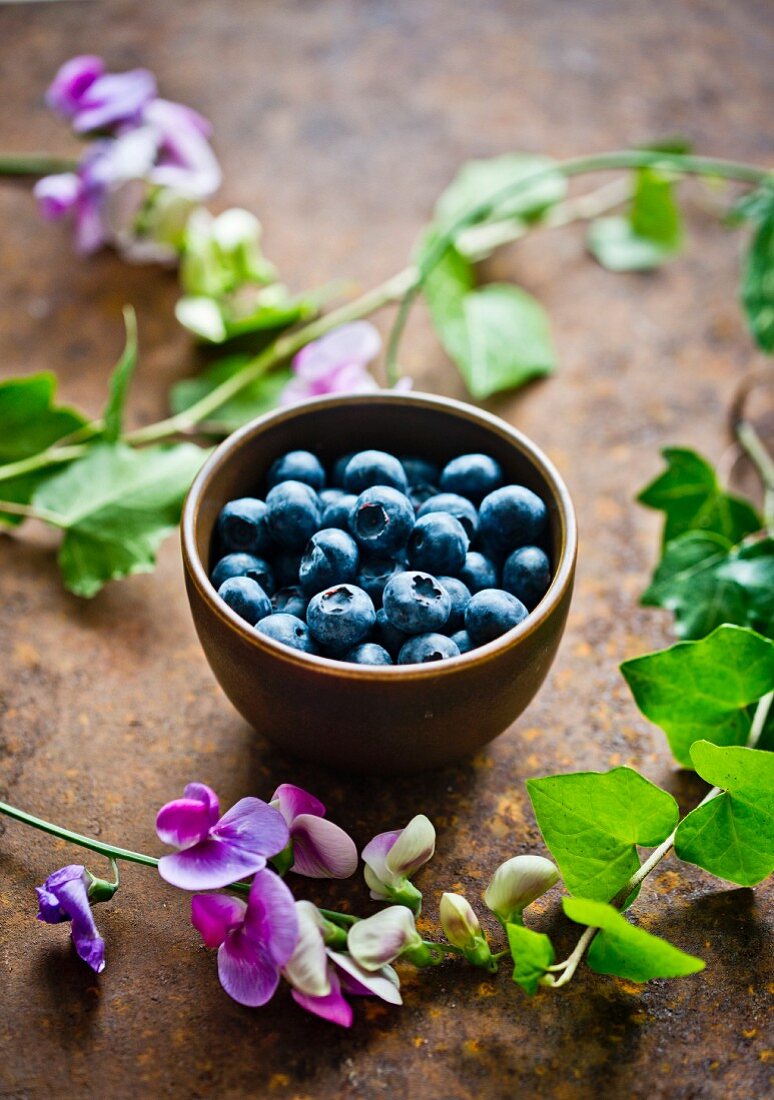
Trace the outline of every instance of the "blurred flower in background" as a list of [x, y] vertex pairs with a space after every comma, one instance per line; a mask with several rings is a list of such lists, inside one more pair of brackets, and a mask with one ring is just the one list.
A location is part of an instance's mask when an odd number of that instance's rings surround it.
[[106, 73], [102, 59], [88, 55], [71, 59], [60, 68], [46, 95], [48, 106], [70, 121], [76, 134], [91, 138], [74, 171], [43, 177], [34, 188], [42, 216], [50, 220], [73, 218], [76, 246], [81, 253], [90, 254], [105, 245], [114, 245], [126, 259], [141, 262], [177, 262], [188, 218], [197, 205], [211, 196], [221, 184], [221, 170], [208, 141], [211, 133], [209, 122], [189, 107], [157, 97], [155, 77], [145, 69], [118, 74]]

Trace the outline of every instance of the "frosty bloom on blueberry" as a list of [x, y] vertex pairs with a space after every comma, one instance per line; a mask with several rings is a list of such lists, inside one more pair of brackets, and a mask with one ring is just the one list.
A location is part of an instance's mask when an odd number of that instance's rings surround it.
[[277, 455], [266, 470], [255, 471], [255, 487], [266, 486], [266, 496], [244, 496], [225, 503], [216, 521], [211, 579], [222, 600], [264, 639], [306, 653], [373, 668], [443, 661], [464, 654], [507, 633], [537, 607], [552, 582], [551, 562], [544, 546], [548, 517], [544, 502], [526, 486], [508, 484], [499, 462], [486, 454], [458, 454], [439, 464], [421, 455], [401, 457], [375, 448], [331, 457], [300, 449]]

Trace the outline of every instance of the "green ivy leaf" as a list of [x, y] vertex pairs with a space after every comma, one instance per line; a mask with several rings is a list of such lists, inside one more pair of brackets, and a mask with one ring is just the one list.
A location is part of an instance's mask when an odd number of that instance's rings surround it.
[[121, 443], [97, 443], [84, 457], [73, 462], [66, 469], [43, 482], [33, 496], [32, 505], [52, 515], [51, 522], [65, 530], [59, 553], [59, 563], [66, 586], [77, 595], [91, 597], [109, 580], [152, 570], [160, 542], [176, 528], [185, 495], [207, 452], [189, 443], [135, 450]]
[[129, 388], [137, 363], [138, 351], [136, 314], [130, 306], [123, 309], [126, 334], [124, 350], [112, 373], [109, 384], [109, 395], [103, 418], [105, 427], [104, 434], [105, 439], [111, 442], [116, 441], [122, 433], [124, 407]]
[[522, 154], [507, 154], [491, 158], [471, 160], [461, 167], [451, 183], [442, 193], [436, 203], [435, 218], [438, 223], [448, 225], [489, 196], [510, 185], [540, 174], [533, 184], [497, 205], [480, 224], [504, 220], [533, 221], [541, 216], [551, 207], [564, 199], [567, 192], [566, 178], [558, 171], [549, 171], [555, 163], [551, 158]]
[[758, 345], [766, 352], [774, 353], [774, 213], [769, 212], [761, 221], [753, 235], [744, 266], [742, 285], [742, 299], [751, 331]]
[[555, 365], [547, 315], [538, 302], [521, 288], [503, 284], [492, 284], [475, 290], [471, 265], [455, 248], [450, 248], [426, 278], [423, 289], [434, 325], [443, 346], [458, 368], [471, 394], [479, 400], [522, 385], [531, 379], [551, 373]]
[[548, 936], [521, 925], [509, 923], [506, 928], [510, 950], [514, 962], [513, 981], [519, 985], [531, 996], [535, 994], [541, 979], [548, 969], [555, 961], [554, 949]]
[[[227, 434], [251, 420], [269, 411], [277, 405], [281, 392], [293, 375], [290, 368], [276, 368], [257, 379], [212, 413], [209, 421], [205, 422], [205, 431], [210, 423], [217, 430], [217, 434]], [[172, 412], [177, 414], [186, 410], [240, 370], [250, 361], [250, 356], [232, 356], [220, 360], [197, 376], [177, 382], [171, 389], [170, 400]]]
[[[24, 378], [13, 378], [0, 383], [0, 466], [31, 457], [61, 441], [85, 425], [88, 421], [74, 409], [55, 405], [56, 377], [53, 373], [44, 372]], [[51, 472], [47, 470], [0, 481], [0, 499], [19, 504], [28, 504], [36, 488]], [[22, 522], [22, 517], [0, 513], [0, 524], [12, 526]]]
[[742, 886], [754, 886], [774, 871], [774, 753], [741, 747], [719, 747], [703, 739], [692, 746], [691, 755], [695, 770], [707, 781], [724, 792], [696, 808], [681, 821], [676, 833], [675, 850], [680, 859], [697, 865], [719, 877]]
[[675, 614], [675, 631], [682, 640], [701, 639], [725, 622], [748, 627], [774, 637], [774, 540], [766, 538], [734, 546], [722, 535], [689, 531], [668, 542], [650, 585], [641, 598], [643, 606], [659, 606]]
[[682, 239], [681, 219], [672, 181], [668, 176], [654, 169], [642, 169], [636, 173], [634, 194], [628, 217], [614, 216], [597, 219], [589, 228], [587, 243], [592, 254], [602, 266], [616, 272], [653, 269], [678, 253]]
[[572, 893], [606, 901], [616, 896], [640, 866], [636, 846], [656, 846], [670, 834], [678, 819], [678, 809], [674, 798], [631, 769], [621, 766], [605, 773], [585, 772], [527, 780], [527, 788], [541, 833], [560, 869], [567, 889]]
[[718, 534], [735, 543], [761, 528], [761, 519], [753, 507], [745, 501], [726, 493], [719, 484], [713, 468], [705, 459], [689, 449], [667, 448], [661, 452], [667, 463], [667, 469], [644, 489], [637, 498], [645, 506], [665, 512], [666, 519], [663, 536], [664, 545], [686, 531], [697, 530]]
[[615, 976], [637, 982], [643, 982], [656, 978], [671, 978], [685, 976], [701, 971], [705, 965], [704, 961], [677, 948], [668, 942], [631, 924], [613, 907], [598, 901], [579, 898], [563, 898], [563, 905], [566, 915], [577, 923], [599, 929], [591, 944], [587, 956], [588, 965], [596, 973]]
[[674, 756], [679, 763], [688, 768], [692, 767], [691, 745], [698, 739], [707, 738], [717, 745], [741, 745], [748, 739], [752, 719], [749, 708], [771, 689], [774, 679], [774, 643], [751, 630], [724, 624], [703, 640], [678, 643], [670, 648], [624, 662], [620, 667], [638, 707], [646, 717], [664, 730]]

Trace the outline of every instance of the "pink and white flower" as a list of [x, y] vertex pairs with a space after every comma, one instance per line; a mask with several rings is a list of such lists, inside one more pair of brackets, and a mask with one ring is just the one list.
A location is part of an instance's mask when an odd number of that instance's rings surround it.
[[293, 862], [289, 869], [299, 874], [314, 878], [347, 878], [357, 870], [358, 856], [355, 844], [345, 831], [325, 818], [326, 808], [319, 800], [304, 790], [291, 784], [281, 784], [274, 793], [269, 804], [280, 812], [288, 827], [292, 849]]
[[177, 847], [179, 851], [161, 858], [158, 867], [160, 875], [170, 884], [186, 890], [215, 889], [229, 885], [243, 877], [264, 870], [268, 858], [280, 852], [288, 845], [289, 831], [281, 814], [274, 808], [254, 797], [243, 798], [221, 817], [217, 795], [205, 784], [193, 783], [186, 786], [183, 798], [169, 803], [162, 807], [156, 818], [156, 831], [162, 842]]
[[421, 908], [421, 894], [409, 880], [434, 855], [436, 834], [433, 825], [424, 814], [415, 816], [404, 829], [388, 831], [375, 836], [363, 850], [362, 857], [365, 862], [364, 876], [372, 898], [376, 900], [390, 900], [410, 907], [415, 913]]

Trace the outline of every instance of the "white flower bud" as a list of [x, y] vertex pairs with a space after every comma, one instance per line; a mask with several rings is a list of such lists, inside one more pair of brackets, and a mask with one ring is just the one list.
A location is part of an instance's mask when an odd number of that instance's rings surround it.
[[545, 857], [524, 855], [512, 858], [498, 867], [484, 895], [484, 900], [488, 908], [504, 923], [515, 922], [520, 923], [522, 911], [558, 881], [559, 873], [555, 865]]
[[442, 929], [448, 941], [452, 944], [462, 949], [473, 949], [482, 938], [482, 930], [478, 919], [469, 902], [462, 896], [451, 893], [444, 893], [441, 899], [439, 915]]

